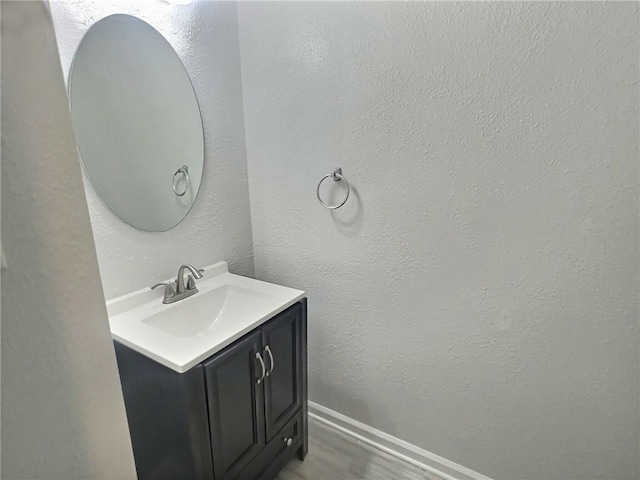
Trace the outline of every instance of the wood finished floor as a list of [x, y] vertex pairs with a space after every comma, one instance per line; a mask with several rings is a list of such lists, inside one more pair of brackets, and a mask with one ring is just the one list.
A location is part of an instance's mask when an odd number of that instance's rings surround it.
[[313, 419], [309, 417], [309, 452], [303, 463], [296, 458], [289, 462], [275, 480], [354, 480], [358, 479], [375, 480], [442, 480], [442, 478], [413, 465], [400, 460], [386, 453]]

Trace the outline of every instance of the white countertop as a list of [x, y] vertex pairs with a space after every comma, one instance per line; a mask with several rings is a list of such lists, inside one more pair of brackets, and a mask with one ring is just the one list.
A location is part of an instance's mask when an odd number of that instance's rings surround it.
[[148, 287], [106, 302], [113, 339], [181, 374], [219, 351], [304, 297], [304, 291], [265, 282], [229, 273], [227, 263], [221, 262], [205, 268], [204, 278], [197, 281], [198, 294], [168, 305], [162, 304], [163, 288], [152, 290]]

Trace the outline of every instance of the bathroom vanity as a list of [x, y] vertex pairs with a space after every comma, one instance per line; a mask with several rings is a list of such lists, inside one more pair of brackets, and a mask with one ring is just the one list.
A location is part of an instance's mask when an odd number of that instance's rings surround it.
[[[208, 268], [213, 278], [199, 282], [202, 291], [174, 305], [162, 305], [159, 292], [151, 292], [154, 301], [150, 303], [150, 292], [142, 291], [109, 302], [110, 320], [124, 396], [138, 476], [140, 480], [193, 480], [272, 479], [294, 455], [303, 460], [308, 450], [307, 429], [307, 344], [306, 299], [301, 291], [229, 274], [224, 263]], [[262, 295], [262, 310], [254, 305], [254, 319], [247, 311], [242, 318], [231, 318], [251, 301], [233, 293], [241, 284]], [[199, 324], [198, 332], [188, 325], [188, 317], [203, 310], [194, 300], [211, 304], [211, 321]], [[166, 326], [168, 311], [176, 322], [185, 324], [185, 330]], [[201, 352], [203, 345], [210, 345], [209, 351]], [[228, 333], [236, 330], [236, 339]], [[275, 309], [277, 314], [263, 313]], [[164, 323], [153, 324], [153, 318]], [[197, 343], [200, 347], [190, 350]]]
[[[150, 277], [148, 287], [107, 302], [110, 327], [115, 347], [139, 480], [194, 480], [271, 479], [296, 453], [301, 460], [307, 452], [306, 300], [302, 291], [231, 274], [224, 261], [201, 270], [189, 265], [179, 266], [177, 278], [158, 283]], [[161, 233], [176, 226], [189, 212], [199, 192], [204, 165], [204, 129], [195, 90], [178, 55], [169, 42], [149, 24], [131, 15], [115, 14], [100, 19], [89, 28], [78, 45], [68, 77], [69, 101], [77, 145], [87, 177], [98, 195], [120, 219], [139, 230]]]

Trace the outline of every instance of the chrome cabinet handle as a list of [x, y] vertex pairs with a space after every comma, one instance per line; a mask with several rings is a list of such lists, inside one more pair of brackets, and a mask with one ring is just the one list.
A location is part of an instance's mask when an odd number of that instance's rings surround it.
[[286, 447], [290, 447], [291, 446], [293, 442], [292, 443], [292, 438], [285, 438], [287, 437], [283, 438], [284, 444], [285, 442]]
[[264, 362], [259, 352], [256, 352], [256, 357], [259, 361], [261, 366], [262, 372], [261, 377], [257, 380], [257, 384], [260, 384], [264, 379], [266, 374], [266, 370]]
[[265, 351], [269, 354], [270, 362], [270, 368], [268, 372], [267, 371], [266, 376], [268, 376], [273, 372], [274, 366], [274, 358], [269, 346], [270, 345], [266, 345], [265, 347]]

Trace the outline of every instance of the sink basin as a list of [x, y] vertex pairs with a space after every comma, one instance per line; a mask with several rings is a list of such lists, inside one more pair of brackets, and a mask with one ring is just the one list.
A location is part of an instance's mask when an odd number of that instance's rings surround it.
[[107, 302], [110, 326], [113, 338], [140, 353], [180, 373], [184, 372], [208, 357], [216, 353], [259, 325], [304, 297], [303, 291], [269, 283], [229, 273], [226, 261], [205, 268], [204, 278], [196, 282], [199, 292], [192, 296], [169, 305], [162, 304], [162, 292], [143, 289]]
[[166, 309], [160, 312], [153, 314], [141, 321], [178, 338], [189, 338], [207, 334], [218, 320], [224, 321], [228, 316], [236, 316], [240, 314], [250, 315], [252, 309], [269, 307], [269, 301], [273, 301], [273, 296], [265, 294], [259, 291], [232, 285], [224, 285], [205, 292], [201, 291], [193, 297], [189, 297], [190, 301], [183, 304], [180, 313], [173, 309]]

